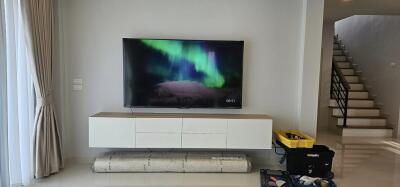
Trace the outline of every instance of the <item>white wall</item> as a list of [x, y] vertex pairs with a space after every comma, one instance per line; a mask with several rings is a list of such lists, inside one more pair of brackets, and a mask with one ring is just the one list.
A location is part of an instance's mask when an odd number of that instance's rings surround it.
[[322, 32], [323, 20], [324, 1], [318, 0], [309, 0], [307, 1], [303, 1], [303, 40], [303, 46], [300, 46], [302, 53], [303, 51], [301, 64], [299, 69], [300, 73], [299, 80], [299, 112], [298, 110], [299, 123], [298, 128], [302, 131], [312, 136], [316, 137], [317, 132], [317, 128], [319, 85], [320, 64], [321, 58]]
[[[350, 54], [353, 58], [355, 63], [358, 64], [364, 78], [367, 78], [364, 81], [372, 95], [376, 95], [377, 103], [381, 105], [385, 114], [389, 115], [389, 123], [394, 126], [397, 133], [398, 131], [397, 126], [399, 119], [400, 93], [400, 20], [400, 16], [353, 16], [335, 23], [335, 31], [343, 41]], [[396, 63], [396, 66], [391, 66], [391, 63]]]
[[[298, 79], [303, 77], [299, 70], [303, 64], [305, 36], [303, 31], [305, 22], [304, 17], [307, 7], [303, 8], [303, 1], [281, 0], [254, 0], [250, 1], [234, 0], [167, 0], [61, 0], [60, 36], [61, 76], [63, 88], [63, 101], [60, 105], [61, 116], [64, 132], [65, 153], [67, 157], [91, 157], [106, 150], [88, 149], [88, 116], [101, 111], [130, 111], [123, 108], [122, 79], [122, 37], [141, 37], [199, 39], [240, 40], [245, 40], [243, 90], [243, 110], [232, 110], [192, 109], [188, 110], [170, 109], [139, 109], [135, 111], [170, 112], [238, 113], [258, 113], [271, 115], [274, 120], [274, 128], [281, 129], [298, 128], [299, 108], [299, 103], [307, 103], [299, 97], [300, 85]], [[82, 91], [72, 91], [71, 85], [74, 78], [82, 78], [84, 87]], [[316, 55], [309, 59], [313, 61], [318, 58], [317, 64], [310, 62], [310, 66], [318, 65], [307, 72], [313, 77], [318, 76], [319, 68], [319, 59]], [[313, 24], [311, 19], [307, 30], [317, 30], [323, 25]], [[271, 158], [271, 154], [260, 153], [259, 155], [267, 160]], [[307, 124], [311, 129], [316, 128], [316, 123]], [[319, 43], [309, 42], [313, 52], [313, 46]], [[322, 4], [323, 0], [311, 0]], [[318, 84], [314, 92], [319, 93]], [[311, 86], [309, 91], [312, 92], [315, 86]], [[314, 118], [311, 114], [308, 118]]]
[[331, 77], [332, 65], [333, 46], [334, 38], [334, 21], [327, 21], [323, 23], [322, 51], [322, 55], [320, 71], [319, 96], [318, 119], [318, 130], [327, 130], [328, 128], [330, 112], [329, 108], [330, 96]]

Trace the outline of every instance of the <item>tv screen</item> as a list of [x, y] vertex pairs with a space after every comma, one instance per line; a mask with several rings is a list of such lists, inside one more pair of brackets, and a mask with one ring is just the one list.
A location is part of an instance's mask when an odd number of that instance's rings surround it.
[[153, 107], [157, 108], [161, 107], [172, 108], [241, 108], [242, 104], [242, 82], [243, 60], [243, 41], [222, 41], [200, 40], [153, 39], [143, 39], [123, 38], [124, 106], [129, 108], [136, 107]]

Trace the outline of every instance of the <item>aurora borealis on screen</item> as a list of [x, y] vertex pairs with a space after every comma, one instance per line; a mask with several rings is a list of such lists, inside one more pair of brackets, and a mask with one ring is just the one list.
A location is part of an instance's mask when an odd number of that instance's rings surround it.
[[137, 39], [123, 38], [124, 76], [124, 107], [149, 107], [206, 108], [241, 108], [242, 102], [243, 41], [188, 40], [166, 39]]
[[[219, 71], [216, 64], [215, 52], [207, 50], [200, 42], [194, 43], [184, 44], [184, 42], [175, 40], [163, 40], [147, 39], [143, 39], [142, 42], [146, 45], [158, 51], [164, 55], [168, 56], [169, 62], [171, 66], [184, 67], [188, 67], [184, 63], [189, 63], [193, 65], [195, 71], [199, 73], [199, 72], [205, 74], [201, 81], [201, 83], [207, 87], [222, 87], [225, 82], [223, 75]], [[196, 80], [196, 77], [191, 77], [192, 73], [189, 68], [182, 68], [177, 71], [173, 72], [172, 75], [174, 80]], [[160, 67], [149, 67], [153, 70], [149, 70], [160, 75], [165, 75], [165, 71], [169, 71], [168, 69], [164, 69]]]

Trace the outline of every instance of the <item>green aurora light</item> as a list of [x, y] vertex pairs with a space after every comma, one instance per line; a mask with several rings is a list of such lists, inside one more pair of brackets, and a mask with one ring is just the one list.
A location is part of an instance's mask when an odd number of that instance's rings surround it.
[[199, 72], [204, 73], [205, 76], [201, 83], [207, 87], [219, 87], [219, 88], [223, 86], [225, 82], [224, 78], [218, 70], [216, 66], [215, 57], [210, 58], [208, 53], [202, 49], [199, 45], [191, 44], [183, 46], [181, 41], [164, 40], [150, 39], [143, 39], [142, 42], [146, 45], [161, 52], [163, 54], [168, 56], [170, 62], [175, 63], [181, 63], [183, 59], [194, 65], [196, 71]]

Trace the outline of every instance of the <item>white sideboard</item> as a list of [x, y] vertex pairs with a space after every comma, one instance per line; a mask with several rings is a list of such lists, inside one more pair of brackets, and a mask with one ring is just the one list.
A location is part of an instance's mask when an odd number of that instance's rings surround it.
[[163, 113], [118, 113], [102, 112], [89, 117], [89, 147], [100, 148], [182, 148], [227, 149], [271, 149], [272, 137], [272, 120], [268, 115], [245, 114], [179, 114], [171, 113], [167, 114]]

